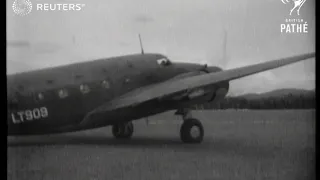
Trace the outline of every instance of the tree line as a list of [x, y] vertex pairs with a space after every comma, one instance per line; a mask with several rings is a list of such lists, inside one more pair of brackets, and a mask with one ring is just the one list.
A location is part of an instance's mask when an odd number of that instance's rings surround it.
[[252, 99], [239, 96], [240, 97], [225, 97], [225, 99], [220, 102], [216, 103], [210, 102], [203, 104], [194, 106], [195, 109], [314, 109], [316, 104], [315, 103], [315, 95], [298, 95], [288, 94], [288, 95], [277, 97], [264, 97], [252, 98]]

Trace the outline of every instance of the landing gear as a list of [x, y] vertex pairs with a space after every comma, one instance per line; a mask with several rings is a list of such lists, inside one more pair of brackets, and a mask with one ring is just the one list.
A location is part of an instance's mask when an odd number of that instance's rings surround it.
[[112, 133], [115, 138], [123, 139], [127, 139], [132, 137], [134, 129], [133, 127], [133, 123], [132, 122], [128, 122], [126, 123], [116, 124], [112, 126]]
[[180, 136], [181, 140], [185, 143], [198, 143], [202, 142], [204, 134], [204, 130], [202, 125], [200, 121], [196, 119], [193, 118], [189, 119], [185, 119], [180, 129]]
[[178, 114], [182, 115], [184, 121], [180, 129], [180, 136], [181, 140], [185, 143], [201, 143], [203, 139], [204, 133], [204, 129], [201, 122], [198, 119], [192, 118], [190, 111], [191, 110], [179, 110], [175, 113], [177, 114], [180, 115]]

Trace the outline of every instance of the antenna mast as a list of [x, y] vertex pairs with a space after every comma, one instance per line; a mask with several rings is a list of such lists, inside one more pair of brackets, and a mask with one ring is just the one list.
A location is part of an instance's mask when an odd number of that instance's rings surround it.
[[224, 33], [223, 46], [223, 61], [227, 61], [227, 33], [226, 29], [224, 29]]
[[141, 39], [140, 35], [139, 33], [139, 38], [141, 51], [141, 54], [144, 54], [144, 52]]

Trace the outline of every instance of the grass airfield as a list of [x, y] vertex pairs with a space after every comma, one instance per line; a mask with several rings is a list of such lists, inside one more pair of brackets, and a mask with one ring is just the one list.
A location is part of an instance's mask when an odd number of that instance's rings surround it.
[[193, 111], [193, 116], [201, 120], [205, 129], [204, 141], [200, 144], [183, 144], [179, 137], [179, 131], [182, 121], [180, 116], [174, 116], [172, 111], [148, 118], [149, 125], [146, 120], [134, 121], [135, 132], [131, 140], [116, 140], [111, 136], [111, 127], [73, 133], [40, 136], [20, 137], [8, 137], [7, 179], [22, 180], [26, 179], [31, 180], [46, 179], [69, 180], [73, 179], [80, 180], [143, 179], [148, 180], [191, 179], [189, 180], [201, 179], [210, 180], [241, 179], [245, 180], [256, 179], [288, 179], [292, 180], [309, 179], [315, 179], [315, 110], [284, 110], [252, 111], [221, 110], [217, 111]]

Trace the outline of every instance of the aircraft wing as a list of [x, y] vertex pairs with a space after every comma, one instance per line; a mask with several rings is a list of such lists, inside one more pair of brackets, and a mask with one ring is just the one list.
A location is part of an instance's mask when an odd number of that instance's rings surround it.
[[218, 72], [205, 74], [196, 76], [188, 77], [180, 79], [175, 79], [166, 81], [153, 85], [141, 88], [133, 91], [111, 101], [99, 107], [87, 115], [90, 116], [90, 114], [101, 113], [122, 108], [133, 107], [137, 106], [146, 102], [157, 99], [161, 100], [162, 98], [177, 94], [182, 93], [195, 88], [199, 88], [211, 85], [220, 82], [233, 80], [257, 73], [265, 71], [283, 66], [304, 60], [315, 57], [315, 53], [309, 53], [285, 58], [278, 59], [267, 62], [247, 66], [243, 67], [226, 70]]

